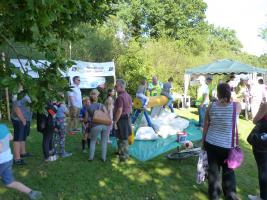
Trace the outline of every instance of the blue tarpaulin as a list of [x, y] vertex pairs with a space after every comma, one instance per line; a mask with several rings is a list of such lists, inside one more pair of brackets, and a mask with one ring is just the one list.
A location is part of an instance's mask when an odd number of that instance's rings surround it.
[[[177, 136], [173, 135], [166, 138], [160, 138], [156, 140], [152, 141], [141, 141], [135, 140], [133, 146], [132, 144], [129, 148], [129, 153], [130, 155], [138, 160], [142, 161], [146, 161], [156, 157], [179, 146], [180, 144], [176, 142]], [[190, 121], [188, 128], [184, 130], [188, 135], [188, 140], [195, 141], [197, 141], [201, 139], [202, 135], [201, 131], [198, 126], [197, 128], [194, 124], [194, 121]], [[115, 144], [117, 143], [113, 142], [113, 146], [117, 145]]]

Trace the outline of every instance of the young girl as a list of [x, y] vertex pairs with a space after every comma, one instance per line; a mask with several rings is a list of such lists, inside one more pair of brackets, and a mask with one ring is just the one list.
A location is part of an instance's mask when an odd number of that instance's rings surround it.
[[[65, 149], [65, 143], [66, 127], [65, 125], [66, 115], [69, 112], [66, 106], [63, 102], [58, 102], [57, 104], [56, 121], [56, 125], [54, 137], [54, 144], [55, 154], [57, 155], [61, 155], [62, 158], [68, 157], [72, 155], [72, 153], [66, 152]], [[64, 99], [64, 95], [62, 93], [62, 99]]]
[[83, 135], [82, 142], [82, 149], [83, 153], [86, 153], [85, 146], [85, 145], [87, 141], [88, 148], [89, 150], [90, 146], [90, 140], [89, 136], [90, 128], [90, 122], [88, 116], [87, 117], [86, 112], [89, 107], [91, 103], [90, 104], [90, 99], [89, 97], [85, 97], [83, 100], [83, 106], [80, 112], [80, 121], [82, 124], [82, 131]]

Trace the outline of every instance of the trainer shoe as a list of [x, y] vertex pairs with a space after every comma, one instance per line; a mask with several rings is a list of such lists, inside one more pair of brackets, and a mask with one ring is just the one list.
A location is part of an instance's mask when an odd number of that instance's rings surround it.
[[25, 161], [22, 159], [17, 159], [19, 160], [14, 160], [13, 163], [15, 165], [26, 165]]
[[41, 198], [42, 197], [42, 193], [40, 191], [36, 191], [32, 190], [28, 195], [30, 200], [37, 200]]
[[20, 157], [24, 158], [28, 157], [32, 157], [33, 155], [31, 153], [27, 152], [23, 154], [20, 154]]
[[248, 195], [248, 199], [251, 200], [263, 200], [258, 196]]
[[64, 158], [72, 156], [72, 154], [73, 153], [65, 152], [61, 154], [61, 157]]

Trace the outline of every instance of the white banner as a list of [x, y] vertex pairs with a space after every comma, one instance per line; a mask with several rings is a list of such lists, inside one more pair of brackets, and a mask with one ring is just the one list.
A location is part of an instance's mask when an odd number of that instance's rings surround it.
[[[105, 77], [90, 77], [85, 74], [81, 74], [79, 75], [80, 79], [80, 88], [88, 88], [86, 89], [97, 88], [99, 86], [103, 86], [105, 83], [106, 82]], [[72, 80], [73, 78], [74, 77], [70, 77], [71, 83], [72, 84], [73, 84]]]
[[75, 65], [74, 65], [68, 70], [67, 75], [67, 76], [71, 77], [76, 76], [81, 76], [81, 74], [85, 74], [88, 76], [115, 76], [115, 67], [114, 62], [95, 63], [90, 62], [78, 61], [73, 61], [77, 64]]

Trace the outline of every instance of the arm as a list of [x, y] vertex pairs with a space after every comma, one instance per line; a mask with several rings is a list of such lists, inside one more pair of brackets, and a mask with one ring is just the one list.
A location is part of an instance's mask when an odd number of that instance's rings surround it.
[[113, 122], [114, 120], [114, 124], [116, 124], [120, 118], [122, 113], [122, 107], [118, 108], [118, 109], [116, 113], [115, 114]]
[[236, 114], [239, 115], [241, 111], [242, 110], [241, 105], [239, 102], [236, 102]]
[[208, 95], [209, 94], [205, 93], [203, 95], [203, 100], [200, 105], [201, 106], [203, 106], [205, 101], [207, 101], [208, 97]]
[[204, 123], [203, 132], [202, 142], [204, 145], [205, 140], [204, 142], [204, 139], [206, 136], [209, 126], [210, 121], [209, 112], [211, 108], [211, 104], [210, 104], [207, 109], [206, 113], [205, 114], [205, 119]]
[[256, 115], [253, 120], [254, 125], [255, 124], [264, 117], [267, 113], [267, 103], [262, 103], [264, 104], [261, 104], [259, 109]]
[[23, 124], [25, 127], [26, 123], [26, 120], [21, 110], [18, 106], [15, 106], [14, 109], [14, 111], [19, 119]]

